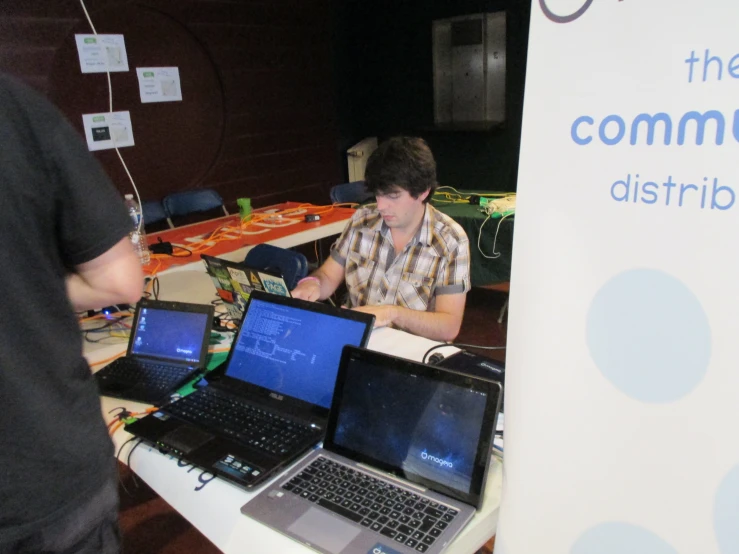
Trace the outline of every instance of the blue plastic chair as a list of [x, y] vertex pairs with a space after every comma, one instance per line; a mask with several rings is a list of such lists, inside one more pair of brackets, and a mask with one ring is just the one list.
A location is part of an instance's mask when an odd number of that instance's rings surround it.
[[151, 200], [142, 202], [142, 216], [144, 221], [144, 225], [148, 225], [162, 221], [167, 219], [167, 214], [161, 201], [155, 200]]
[[260, 244], [249, 250], [243, 262], [250, 267], [257, 269], [276, 271], [281, 273], [289, 290], [294, 289], [297, 285], [298, 281], [306, 276], [308, 272], [308, 262], [306, 257], [301, 253], [267, 244]]
[[374, 196], [371, 192], [367, 191], [365, 181], [356, 181], [333, 186], [330, 191], [330, 196], [332, 203], [355, 203], [360, 204], [374, 198]]
[[162, 202], [170, 226], [174, 227], [171, 218], [199, 212], [203, 212], [221, 208], [225, 215], [230, 215], [223, 204], [223, 198], [213, 189], [199, 189], [173, 193], [166, 196]]

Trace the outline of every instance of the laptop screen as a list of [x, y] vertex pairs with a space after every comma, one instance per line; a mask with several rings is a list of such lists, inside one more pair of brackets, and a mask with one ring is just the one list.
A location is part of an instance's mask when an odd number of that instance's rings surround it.
[[269, 390], [281, 395], [287, 395], [326, 408], [330, 407], [343, 346], [348, 344], [360, 347], [367, 329], [367, 323], [338, 316], [262, 300], [252, 296], [242, 325], [234, 343], [225, 375]]
[[130, 354], [155, 357], [163, 359], [188, 363], [198, 363], [201, 358], [202, 350], [205, 346], [203, 338], [209, 323], [210, 314], [187, 311], [180, 311], [147, 307], [142, 307], [139, 314], [131, 344]]
[[481, 439], [490, 441], [490, 437], [481, 437], [486, 410], [488, 393], [479, 386], [465, 385], [463, 380], [457, 379], [459, 384], [434, 377], [434, 369], [423, 373], [397, 369], [391, 365], [393, 358], [386, 357], [384, 363], [373, 363], [364, 359], [351, 359], [346, 370], [340, 397], [336, 401], [338, 406], [332, 443], [361, 457], [371, 459], [412, 480], [416, 477], [470, 495], [478, 459]]

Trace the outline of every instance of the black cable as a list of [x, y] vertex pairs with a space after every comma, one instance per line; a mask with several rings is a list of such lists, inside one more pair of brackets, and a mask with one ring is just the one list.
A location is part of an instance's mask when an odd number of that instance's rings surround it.
[[160, 287], [159, 286], [159, 281], [158, 276], [155, 276], [153, 280], [152, 289], [152, 291], [154, 295], [155, 300], [158, 300]]
[[173, 248], [179, 249], [187, 252], [189, 253], [185, 256], [177, 256], [173, 254], [170, 255], [173, 257], [190, 257], [194, 254], [193, 253], [190, 249], [177, 245], [172, 244]]
[[[107, 321], [104, 325], [91, 329], [84, 329], [83, 332], [84, 339], [88, 342], [93, 343], [99, 343], [110, 338], [124, 338], [122, 337], [113, 337], [109, 334], [114, 330], [110, 328], [122, 322], [124, 318], [130, 317], [129, 315], [117, 317], [116, 319]], [[106, 332], [110, 335], [95, 340], [91, 339], [88, 335], [90, 333], [97, 333], [99, 332]], [[129, 330], [128, 328], [123, 330]]]
[[426, 351], [422, 358], [422, 363], [427, 363], [427, 358], [430, 353], [437, 349], [449, 346], [481, 349], [488, 350], [503, 350], [507, 348], [506, 346], [486, 346], [476, 345], [457, 343], [446, 343], [442, 344], [436, 345]]
[[[116, 455], [116, 460], [120, 462], [120, 455], [124, 447], [130, 442], [137, 439], [139, 437], [131, 437], [121, 445]], [[132, 495], [125, 486], [121, 477], [120, 471], [118, 471], [118, 479], [121, 486], [126, 493], [130, 496]]]
[[133, 452], [143, 441], [143, 438], [130, 449], [127, 458], [126, 464], [128, 467], [132, 477], [132, 479], [136, 488], [140, 488], [134, 472], [131, 467], [131, 456]]

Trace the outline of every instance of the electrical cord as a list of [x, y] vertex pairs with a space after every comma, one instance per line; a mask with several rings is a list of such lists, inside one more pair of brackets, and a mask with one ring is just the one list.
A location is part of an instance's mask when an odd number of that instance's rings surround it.
[[187, 254], [184, 255], [172, 254], [173, 257], [191, 257], [193, 254], [192, 250], [189, 249], [182, 246], [177, 245], [173, 245], [173, 249], [184, 250]]
[[[130, 331], [130, 326], [122, 321], [131, 315], [124, 315], [107, 321], [101, 326], [90, 329], [83, 329], [83, 336], [86, 342], [95, 343], [99, 343], [111, 338], [128, 338]], [[98, 339], [89, 338], [91, 333], [106, 333], [109, 335]], [[118, 330], [117, 326], [124, 327]]]
[[131, 467], [131, 458], [133, 451], [144, 441], [141, 439], [134, 445], [133, 445], [129, 451], [126, 464], [129, 468], [130, 473], [135, 486], [139, 489], [139, 484], [134, 472]]
[[[138, 204], [141, 208], [142, 204], [138, 189], [130, 172], [115, 142], [115, 138], [113, 138], [114, 145], [114, 149], [131, 183], [137, 198]], [[108, 113], [113, 113], [113, 95], [110, 72], [106, 62], [106, 71], [108, 84], [109, 102], [109, 108]], [[87, 9], [84, 0], [80, 0], [80, 4], [94, 36], [97, 38], [98, 34]], [[143, 226], [143, 217], [140, 217], [138, 222], [137, 231], [140, 234]]]
[[154, 275], [152, 276], [146, 277], [145, 282], [145, 286], [144, 295], [148, 297], [149, 294], [148, 289], [150, 284], [152, 289], [151, 293], [157, 301], [158, 300], [159, 294], [159, 281], [158, 276]]
[[427, 363], [427, 358], [430, 353], [440, 348], [452, 346], [457, 347], [473, 348], [487, 350], [503, 350], [507, 348], [506, 346], [485, 346], [468, 344], [458, 343], [446, 343], [442, 344], [436, 345], [428, 349], [425, 353], [422, 358], [422, 363]]
[[[120, 455], [127, 444], [133, 441], [138, 439], [138, 437], [131, 437], [122, 444], [119, 449], [116, 455], [116, 460], [120, 462]], [[119, 483], [125, 492], [130, 496], [132, 496], [131, 492], [126, 488], [121, 477], [120, 471], [118, 471], [118, 479]]]
[[500, 252], [496, 252], [495, 247], [496, 249], [497, 238], [501, 224], [504, 220], [511, 216], [515, 215], [514, 213], [510, 213], [505, 215], [501, 217], [498, 223], [494, 237], [493, 246], [493, 251], [492, 255], [485, 254], [482, 250], [480, 245], [482, 233], [482, 230], [486, 222], [491, 218], [492, 214], [491, 212], [485, 219], [481, 225], [479, 231], [477, 245], [479, 251], [482, 256], [488, 259], [497, 259], [501, 254]]
[[141, 412], [130, 412], [126, 409], [122, 407], [116, 407], [108, 413], [111, 413], [115, 410], [121, 410], [111, 421], [107, 426], [109, 433], [111, 436], [119, 429], [125, 425], [127, 421], [140, 416], [145, 416], [159, 409], [155, 407], [151, 407]]

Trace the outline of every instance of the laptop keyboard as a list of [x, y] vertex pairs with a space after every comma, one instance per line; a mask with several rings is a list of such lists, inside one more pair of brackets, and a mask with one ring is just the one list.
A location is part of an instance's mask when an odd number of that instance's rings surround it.
[[458, 514], [457, 510], [334, 461], [319, 456], [300, 473], [284, 484], [282, 488], [375, 531], [397, 542], [412, 548], [419, 552], [426, 552], [438, 539]]
[[132, 388], [125, 390], [126, 396], [160, 397], [176, 387], [191, 373], [193, 369], [154, 363], [144, 362], [131, 358], [124, 358], [119, 359], [95, 374], [97, 380], [103, 388], [107, 386], [114, 387], [128, 386]]
[[317, 431], [307, 426], [283, 418], [276, 414], [247, 403], [234, 397], [225, 394], [212, 387], [206, 387], [166, 407], [167, 411], [184, 419], [202, 424], [218, 431], [242, 443], [267, 453], [280, 456], [289, 452], [297, 445], [305, 442], [308, 437], [315, 436]]

